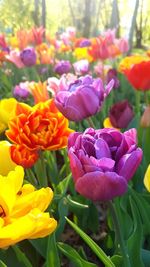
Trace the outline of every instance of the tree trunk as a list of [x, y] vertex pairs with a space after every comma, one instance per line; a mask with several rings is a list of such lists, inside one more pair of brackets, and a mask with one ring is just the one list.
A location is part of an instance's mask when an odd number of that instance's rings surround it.
[[46, 28], [46, 1], [44, 0], [42, 0], [42, 24], [43, 28]]
[[143, 46], [142, 47], [143, 32], [143, 3], [144, 5], [143, 0], [141, 1], [140, 14], [140, 19], [139, 23], [140, 24], [136, 23], [136, 29], [135, 27], [136, 31], [136, 48], [142, 48]]
[[138, 10], [139, 4], [139, 0], [136, 0], [135, 7], [131, 23], [131, 26], [129, 36], [129, 45], [130, 49], [129, 49], [128, 53], [129, 55], [131, 51], [133, 46], [133, 38], [136, 25], [136, 21]]
[[84, 26], [83, 31], [83, 36], [85, 37], [89, 37], [90, 33], [91, 25], [91, 2], [93, 1], [85, 0], [84, 1], [85, 5], [85, 9], [83, 21]]
[[112, 9], [112, 13], [110, 23], [110, 28], [113, 29], [115, 28], [116, 30], [116, 36], [119, 37], [119, 25], [120, 21], [119, 14], [118, 2], [117, 0], [113, 0]]
[[33, 18], [35, 26], [40, 26], [39, 15], [39, 0], [34, 0], [34, 9]]

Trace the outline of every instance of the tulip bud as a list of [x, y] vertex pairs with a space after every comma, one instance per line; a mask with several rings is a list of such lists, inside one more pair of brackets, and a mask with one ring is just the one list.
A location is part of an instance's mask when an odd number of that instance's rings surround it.
[[134, 115], [132, 107], [128, 102], [129, 101], [125, 100], [120, 102], [119, 102], [113, 105], [110, 110], [109, 113], [109, 117], [112, 124], [115, 128], [126, 128], [132, 119], [133, 119]]
[[147, 106], [141, 118], [141, 119], [140, 123], [141, 127], [145, 128], [150, 127], [150, 106]]
[[34, 48], [27, 48], [23, 50], [20, 54], [20, 58], [24, 65], [29, 67], [35, 65], [36, 63], [36, 54]]

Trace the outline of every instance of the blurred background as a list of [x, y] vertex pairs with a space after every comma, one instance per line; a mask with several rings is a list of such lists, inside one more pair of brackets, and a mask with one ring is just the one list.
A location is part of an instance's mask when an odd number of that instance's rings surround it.
[[74, 0], [76, 1], [68, 0], [17, 0], [12, 2], [12, 0], [0, 0], [0, 15], [1, 19], [0, 24], [0, 32], [4, 32], [8, 34], [12, 34], [19, 29], [29, 29], [33, 26], [44, 26], [50, 33], [53, 36], [58, 33], [63, 32], [66, 27], [73, 26], [76, 28], [78, 36], [90, 37], [98, 35], [105, 30], [116, 28], [117, 30], [117, 37], [123, 36], [129, 39], [130, 47], [143, 48], [148, 48], [150, 41], [150, 0]]

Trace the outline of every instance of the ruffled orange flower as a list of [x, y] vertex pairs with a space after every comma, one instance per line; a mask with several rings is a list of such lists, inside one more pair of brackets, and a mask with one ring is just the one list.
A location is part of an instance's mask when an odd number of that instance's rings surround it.
[[[27, 157], [28, 161], [31, 157], [31, 164], [27, 163], [30, 165], [34, 164], [34, 159], [38, 159], [38, 152], [41, 150], [55, 150], [63, 148], [67, 146], [68, 137], [72, 130], [68, 128], [68, 121], [56, 108], [52, 99], [48, 100], [48, 101], [38, 104], [33, 107], [31, 107], [26, 104], [22, 103], [18, 103], [16, 109], [16, 116], [11, 119], [9, 123], [9, 128], [6, 132], [7, 137], [14, 143], [15, 149], [13, 146], [12, 153], [12, 157], [14, 161], [18, 164], [22, 165], [22, 157], [24, 162], [25, 162], [24, 158]], [[22, 151], [23, 155], [21, 158], [21, 151]]]

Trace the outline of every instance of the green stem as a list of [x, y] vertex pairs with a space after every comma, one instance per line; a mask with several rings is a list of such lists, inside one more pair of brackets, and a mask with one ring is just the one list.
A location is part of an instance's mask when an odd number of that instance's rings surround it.
[[27, 168], [25, 171], [27, 179], [32, 185], [37, 186], [37, 181], [35, 176], [33, 172], [30, 168]]
[[136, 113], [139, 114], [140, 114], [140, 92], [138, 91], [134, 92], [136, 93]]
[[91, 118], [92, 117], [88, 117], [87, 120], [90, 127], [95, 129], [95, 126]]
[[144, 95], [145, 104], [148, 106], [149, 104], [148, 91], [147, 93], [145, 90]]
[[49, 186], [48, 185], [48, 181], [46, 169], [46, 164], [44, 156], [42, 151], [41, 150], [40, 157], [34, 166], [34, 167], [38, 181], [40, 186], [45, 187]]
[[117, 214], [115, 207], [115, 205], [111, 202], [113, 201], [109, 201], [108, 203], [110, 211], [111, 214], [114, 227], [116, 238], [118, 244], [118, 248], [119, 246], [122, 253], [124, 264], [123, 266], [126, 267], [131, 267], [130, 262], [129, 256], [127, 251], [123, 237], [121, 231], [120, 225]]

